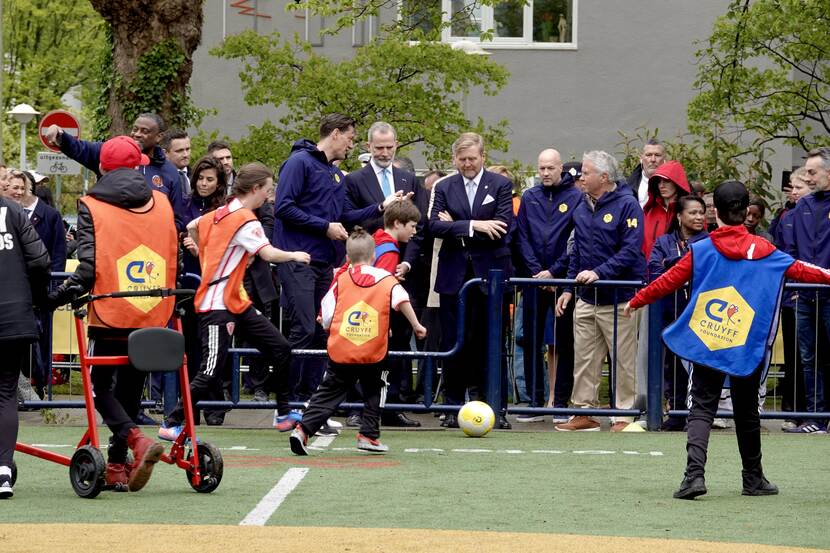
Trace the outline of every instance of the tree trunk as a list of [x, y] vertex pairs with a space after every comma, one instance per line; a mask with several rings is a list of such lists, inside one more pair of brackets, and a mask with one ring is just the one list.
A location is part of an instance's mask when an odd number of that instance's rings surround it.
[[[108, 99], [107, 114], [111, 118], [110, 131], [112, 135], [129, 133], [135, 114], [125, 106], [141, 106], [139, 111], [151, 111], [161, 116], [168, 125], [182, 120], [181, 100], [188, 97], [187, 88], [192, 72], [192, 54], [201, 42], [203, 15], [203, 0], [90, 0], [93, 7], [111, 26], [113, 45], [112, 59], [115, 82], [120, 82], [122, 86], [111, 86]], [[181, 49], [185, 60], [160, 92], [158, 105], [150, 105], [131, 89], [130, 83], [140, 82], [143, 76], [139, 74], [139, 59], [155, 46], [170, 39]]]

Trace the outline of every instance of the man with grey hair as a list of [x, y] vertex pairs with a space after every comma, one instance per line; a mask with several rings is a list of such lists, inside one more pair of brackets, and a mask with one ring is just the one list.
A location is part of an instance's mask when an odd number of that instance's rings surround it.
[[[582, 173], [579, 182], [585, 193], [585, 199], [574, 209], [574, 243], [569, 262], [567, 277], [584, 286], [599, 280], [642, 280], [645, 275], [645, 260], [642, 252], [643, 232], [643, 212], [634, 196], [617, 187], [618, 167], [616, 159], [605, 151], [593, 151], [583, 154]], [[580, 287], [574, 311], [574, 381], [572, 405], [579, 408], [597, 408], [602, 365], [607, 355], [611, 355], [611, 382], [615, 400], [614, 409], [632, 409], [635, 402], [635, 376], [637, 344], [637, 323], [635, 319], [622, 317], [624, 305], [634, 295], [635, 289]], [[600, 423], [590, 416], [573, 416], [569, 422], [555, 426], [560, 431], [599, 431]], [[556, 305], [557, 316], [563, 315], [574, 294], [573, 288], [565, 288]], [[627, 417], [613, 417], [611, 431], [622, 431], [633, 421]]]
[[[830, 267], [830, 147], [821, 147], [808, 152], [805, 166], [806, 174], [804, 179], [809, 186], [814, 188], [815, 192], [802, 197], [787, 216], [792, 225], [791, 238], [786, 245], [787, 253], [802, 261], [822, 267]], [[830, 342], [830, 296], [826, 291], [817, 293], [800, 293], [796, 309], [796, 320], [799, 350], [804, 369], [806, 403], [807, 411], [822, 413], [826, 410], [824, 391], [824, 367], [816, 355], [818, 344]], [[805, 420], [802, 424], [786, 431], [796, 433], [822, 433], [826, 431], [826, 421]], [[822, 326], [827, 334], [821, 339], [819, 333]]]
[[627, 180], [628, 185], [631, 189], [638, 200], [641, 207], [643, 207], [648, 199], [648, 181], [654, 173], [657, 168], [666, 161], [665, 145], [653, 138], [646, 142], [640, 155], [640, 163], [636, 166], [634, 170]]
[[[367, 147], [370, 158], [369, 162], [359, 170], [350, 173], [345, 177], [346, 197], [341, 221], [349, 228], [360, 224], [369, 234], [383, 228], [383, 211], [391, 202], [408, 198], [419, 206], [426, 205], [419, 195], [427, 193], [419, 187], [415, 175], [393, 165], [398, 144], [396, 132], [392, 125], [383, 121], [373, 123], [368, 130]], [[426, 215], [423, 208], [417, 234], [407, 243], [398, 244], [400, 262], [395, 273], [412, 297], [417, 296], [411, 284], [416, 281], [411, 278], [404, 278], [416, 264], [423, 235], [422, 231]], [[386, 396], [388, 403], [399, 403], [401, 392], [410, 393], [412, 388], [412, 360], [395, 359], [390, 361], [389, 385]], [[393, 316], [391, 322], [390, 351], [408, 350], [412, 331], [404, 317]], [[386, 426], [417, 427], [421, 424], [403, 414], [383, 411], [381, 423]], [[352, 413], [349, 417], [350, 424], [355, 422]]]
[[[436, 182], [434, 189], [434, 197], [429, 222], [429, 230], [437, 238], [443, 239], [437, 267], [435, 291], [440, 294], [440, 311], [443, 349], [448, 349], [456, 343], [459, 293], [465, 281], [474, 278], [486, 278], [490, 269], [501, 269], [507, 278], [512, 270], [508, 235], [514, 222], [512, 203], [513, 184], [507, 177], [484, 170], [485, 156], [483, 139], [477, 133], [464, 133], [453, 143], [453, 161], [458, 173]], [[446, 404], [463, 405], [468, 389], [472, 399], [480, 399], [485, 385], [486, 350], [481, 343], [482, 337], [487, 335], [487, 302], [481, 287], [471, 287], [466, 298], [466, 319], [464, 344], [458, 354], [445, 360], [443, 371]], [[497, 426], [504, 429], [511, 428], [506, 418], [506, 400], [503, 396]], [[456, 413], [448, 414], [443, 424], [448, 427], [458, 427]], [[502, 367], [503, 383], [506, 382], [506, 367]]]

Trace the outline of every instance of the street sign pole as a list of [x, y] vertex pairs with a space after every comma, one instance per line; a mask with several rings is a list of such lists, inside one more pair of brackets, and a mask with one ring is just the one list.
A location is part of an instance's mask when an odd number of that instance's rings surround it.
[[61, 202], [60, 204], [61, 197], [62, 183], [62, 179], [61, 175], [57, 175], [55, 179], [56, 190], [55, 193], [55, 204], [58, 208], [61, 212]]

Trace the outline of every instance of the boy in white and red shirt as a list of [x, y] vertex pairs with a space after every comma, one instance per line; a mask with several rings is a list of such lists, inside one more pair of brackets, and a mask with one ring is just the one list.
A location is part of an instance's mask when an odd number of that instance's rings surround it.
[[[266, 361], [274, 366], [277, 385], [277, 405], [279, 414], [276, 427], [280, 431], [291, 431], [299, 417], [288, 407], [288, 365], [291, 354], [290, 344], [269, 320], [255, 309], [243, 286], [245, 270], [250, 256], [258, 256], [271, 263], [291, 262], [310, 263], [309, 253], [283, 251], [271, 245], [253, 211], [274, 195], [273, 172], [260, 163], [250, 163], [241, 168], [235, 178], [232, 199], [224, 206], [191, 221], [187, 227], [189, 235], [182, 243], [200, 260], [202, 280], [194, 298], [194, 304], [199, 317], [202, 345], [202, 362], [198, 373], [190, 384], [191, 399], [194, 405], [221, 387], [221, 374], [234, 333], [241, 334], [263, 354]], [[159, 438], [174, 441], [182, 431], [184, 409], [180, 400], [159, 430]]]
[[406, 292], [390, 272], [372, 266], [375, 256], [375, 240], [358, 226], [347, 241], [346, 248], [350, 264], [347, 270], [340, 273], [321, 303], [322, 327], [330, 331], [327, 346], [330, 360], [325, 378], [312, 397], [302, 419], [290, 436], [291, 450], [298, 455], [307, 455], [307, 437], [315, 434], [336, 409], [356, 382], [360, 382], [364, 400], [364, 407], [360, 430], [357, 436], [357, 449], [384, 454], [389, 448], [380, 442], [380, 396], [384, 384], [381, 374], [386, 364], [389, 338], [389, 322], [392, 311], [400, 311], [409, 322], [418, 338], [425, 337], [427, 331], [418, 321]]

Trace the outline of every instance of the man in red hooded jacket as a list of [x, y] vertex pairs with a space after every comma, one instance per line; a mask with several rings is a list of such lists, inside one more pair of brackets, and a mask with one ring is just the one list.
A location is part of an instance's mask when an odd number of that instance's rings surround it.
[[676, 216], [679, 197], [690, 193], [690, 187], [682, 164], [677, 161], [669, 161], [659, 166], [649, 180], [648, 198], [643, 208], [644, 212], [644, 231], [643, 250], [645, 257], [649, 259], [651, 251], [658, 237], [668, 232]]

